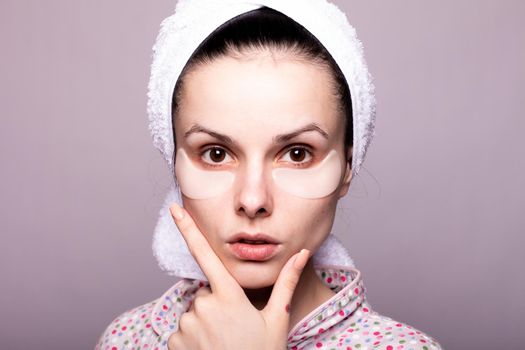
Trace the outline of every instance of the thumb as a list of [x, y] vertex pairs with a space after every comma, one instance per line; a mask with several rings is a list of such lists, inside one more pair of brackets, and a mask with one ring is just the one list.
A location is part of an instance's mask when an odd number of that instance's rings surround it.
[[292, 256], [284, 266], [280, 273], [274, 286], [269, 300], [266, 306], [262, 311], [267, 317], [278, 324], [286, 323], [287, 326], [289, 319], [290, 305], [296, 287], [305, 266], [309, 258], [310, 252], [308, 249], [303, 249], [299, 252]]

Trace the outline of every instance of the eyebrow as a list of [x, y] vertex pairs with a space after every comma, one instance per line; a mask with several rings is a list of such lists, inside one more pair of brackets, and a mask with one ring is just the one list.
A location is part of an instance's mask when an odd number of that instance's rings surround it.
[[[328, 133], [321, 128], [317, 123], [310, 123], [296, 130], [289, 133], [276, 135], [272, 139], [274, 144], [280, 144], [285, 143], [303, 133], [311, 131], [315, 131], [322, 135], [326, 139], [328, 139]], [[189, 135], [200, 132], [206, 133], [219, 140], [226, 144], [232, 145], [236, 145], [238, 144], [228, 136], [206, 128], [198, 124], [194, 124], [189, 130], [184, 133], [184, 138], [188, 138]]]

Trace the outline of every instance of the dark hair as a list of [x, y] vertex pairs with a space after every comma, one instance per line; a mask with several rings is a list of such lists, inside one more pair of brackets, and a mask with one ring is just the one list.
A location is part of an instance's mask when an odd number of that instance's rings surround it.
[[[345, 78], [339, 67], [328, 51], [324, 47], [315, 36], [294, 20], [280, 12], [264, 6], [262, 7], [239, 15], [226, 22], [213, 31], [199, 46], [193, 53], [182, 71], [176, 84], [172, 98], [172, 123], [174, 142], [176, 146], [175, 131], [175, 117], [177, 113], [183, 84], [185, 76], [194, 68], [201, 64], [208, 63], [222, 56], [230, 56], [241, 55], [244, 50], [269, 48], [296, 53], [298, 58], [306, 59], [309, 63], [317, 64], [322, 68], [328, 68], [332, 75], [334, 84], [333, 90], [339, 102], [337, 107], [345, 121], [345, 134], [344, 143], [345, 157], [353, 143], [352, 105], [350, 91]], [[175, 164], [175, 151], [173, 157], [173, 164]], [[351, 157], [347, 160], [351, 166]]]

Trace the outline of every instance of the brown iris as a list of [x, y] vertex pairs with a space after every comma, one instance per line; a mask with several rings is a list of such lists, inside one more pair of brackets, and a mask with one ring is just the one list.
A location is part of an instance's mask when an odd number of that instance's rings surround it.
[[304, 160], [306, 154], [304, 149], [299, 148], [295, 148], [290, 152], [290, 156], [292, 160], [296, 162], [300, 162], [303, 160]]
[[223, 159], [224, 161], [225, 154], [224, 150], [217, 148], [212, 148], [210, 151], [210, 159], [215, 162], [221, 162]]

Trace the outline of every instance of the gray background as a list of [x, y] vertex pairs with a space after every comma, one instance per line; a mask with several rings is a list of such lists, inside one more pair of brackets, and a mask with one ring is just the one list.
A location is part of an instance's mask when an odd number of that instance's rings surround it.
[[[478, 1], [389, 1], [337, 1], [358, 31], [376, 85], [378, 102], [377, 132], [363, 169], [339, 207], [334, 231], [342, 238], [363, 275], [370, 303], [381, 313], [415, 326], [438, 339], [446, 349], [523, 349], [522, 315], [525, 311], [524, 244], [523, 133], [525, 38], [525, 1]], [[91, 349], [110, 320], [125, 311], [158, 297], [177, 280], [158, 269], [151, 250], [152, 233], [169, 181], [166, 165], [151, 143], [145, 109], [151, 50], [161, 20], [172, 13], [175, 1], [132, 1], [128, 0], [50, 1], [3, 0], [0, 4], [1, 73], [0, 134], [0, 231], [3, 239], [0, 248], [1, 305], [0, 349]]]

